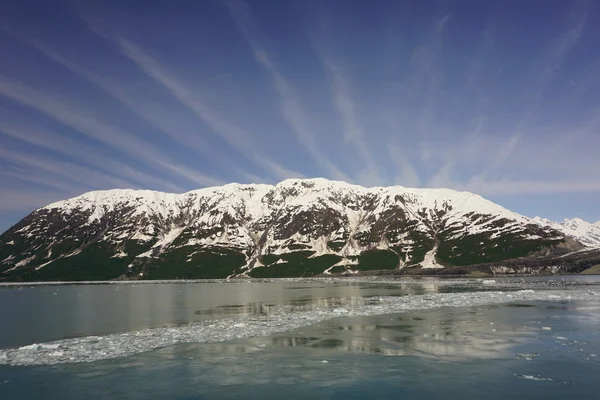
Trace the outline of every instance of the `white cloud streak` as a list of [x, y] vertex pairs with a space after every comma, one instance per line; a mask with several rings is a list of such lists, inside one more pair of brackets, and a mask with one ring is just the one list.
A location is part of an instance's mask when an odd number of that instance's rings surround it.
[[412, 164], [408, 160], [399, 146], [395, 145], [388, 146], [389, 155], [397, 169], [398, 170], [396, 176], [393, 181], [393, 184], [401, 185], [405, 187], [418, 187], [422, 184], [418, 173]]
[[46, 187], [50, 187], [66, 193], [79, 193], [83, 191], [80, 185], [75, 186], [63, 180], [58, 180], [55, 175], [43, 173], [38, 170], [25, 169], [18, 167], [13, 167], [12, 170], [6, 169], [0, 171], [0, 176], [2, 176], [15, 179], [18, 182], [28, 182], [40, 184]]
[[489, 180], [480, 180], [474, 179], [461, 187], [457, 187], [461, 190], [465, 190], [485, 195], [505, 195], [528, 194], [544, 194], [565, 193], [588, 192], [600, 192], [600, 180], [578, 180], [576, 179], [547, 181], [533, 180], [513, 180], [509, 179]]
[[434, 22], [435, 27], [438, 32], [442, 32], [444, 29], [446, 25], [452, 16], [449, 14], [447, 14], [442, 17]]
[[268, 53], [259, 42], [258, 30], [250, 8], [244, 1], [232, 0], [223, 0], [236, 24], [245, 36], [251, 47], [255, 58], [258, 62], [270, 75], [276, 90], [282, 101], [282, 115], [291, 128], [297, 139], [320, 165], [326, 169], [331, 178], [351, 182], [351, 178], [340, 170], [337, 166], [322, 153], [318, 147], [314, 135], [311, 131], [308, 120], [296, 97], [293, 88], [276, 67]]
[[[430, 179], [429, 186], [443, 185], [486, 194], [509, 193], [543, 193], [564, 192], [571, 188], [575, 191], [585, 191], [592, 190], [596, 187], [594, 182], [562, 182], [515, 181], [508, 179], [490, 180], [491, 175], [505, 174], [506, 167], [510, 164], [512, 168], [523, 168], [522, 161], [531, 162], [530, 157], [521, 161], [517, 155], [524, 153], [539, 154], [536, 168], [543, 168], [544, 164], [555, 163], [556, 143], [564, 141], [567, 135], [553, 144], [527, 140], [529, 136], [535, 128], [532, 123], [538, 115], [539, 106], [544, 99], [544, 91], [568, 53], [577, 45], [583, 34], [586, 22], [586, 15], [578, 15], [573, 25], [549, 45], [539, 56], [530, 72], [529, 84], [525, 89], [526, 106], [523, 116], [516, 124], [514, 130], [505, 133], [501, 143], [494, 141], [492, 145], [487, 140], [479, 140], [474, 144], [473, 139], [478, 137], [482, 138], [482, 123], [478, 124], [475, 136], [468, 134], [463, 137], [463, 144], [455, 154], [448, 153], [457, 164], [461, 163], [460, 155], [463, 149], [470, 149], [465, 155], [470, 161], [474, 156], [474, 152], [491, 154], [484, 162], [483, 168], [475, 172], [466, 183], [453, 182], [449, 174], [452, 167], [446, 164]], [[475, 94], [481, 95], [479, 82], [485, 60], [490, 55], [495, 43], [492, 36], [493, 26], [489, 23], [484, 31], [482, 47], [476, 58], [469, 63], [467, 70], [466, 88]], [[477, 105], [484, 106], [490, 101], [486, 94]], [[486, 121], [485, 115], [480, 115], [480, 121]]]
[[357, 120], [356, 111], [356, 106], [350, 94], [350, 88], [339, 65], [334, 62], [329, 57], [323, 56], [323, 61], [332, 79], [332, 92], [335, 106], [342, 120], [343, 132], [344, 140], [352, 147], [364, 164], [364, 169], [361, 173], [363, 179], [359, 179], [359, 183], [374, 185], [379, 185], [384, 184], [377, 166], [365, 141], [364, 133], [362, 128]]
[[452, 171], [454, 166], [452, 162], [445, 162], [442, 166], [428, 181], [427, 186], [431, 188], [451, 188], [453, 185]]
[[222, 137], [241, 154], [249, 158], [279, 179], [302, 176], [301, 174], [287, 169], [257, 152], [251, 143], [249, 134], [244, 130], [231, 121], [218, 117], [215, 112], [189, 92], [187, 88], [174, 77], [169, 74], [157, 61], [147, 54], [137, 45], [124, 39], [116, 39], [123, 54], [142, 69], [146, 74], [167, 89], [179, 102], [185, 106], [216, 133]]
[[[23, 166], [23, 165], [36, 168], [46, 172], [50, 172], [71, 181], [90, 188], [99, 187], [138, 188], [132, 182], [108, 175], [100, 171], [81, 166], [71, 163], [54, 159], [50, 159], [37, 155], [23, 154], [13, 150], [9, 150], [5, 148], [0, 148], [0, 159]], [[52, 182], [46, 183], [51, 186]]]
[[562, 35], [550, 46], [547, 52], [544, 69], [544, 78], [549, 78], [553, 76], [555, 72], [560, 66], [563, 60], [568, 53], [579, 41], [584, 31], [587, 19], [587, 14], [582, 14], [577, 19], [575, 23], [571, 27], [571, 28]]
[[125, 177], [134, 181], [142, 184], [147, 187], [159, 188], [163, 190], [178, 192], [184, 191], [183, 188], [170, 182], [142, 172], [134, 169], [130, 166], [118, 160], [100, 155], [98, 151], [92, 147], [41, 127], [35, 126], [29, 123], [25, 126], [9, 122], [7, 117], [0, 120], [0, 133], [31, 144], [40, 147], [48, 149], [76, 160], [84, 164], [91, 165], [100, 170], [104, 170], [116, 177]]
[[[10, 188], [10, 190], [0, 190], [0, 213], [25, 212], [29, 212], [50, 203], [61, 200], [65, 198], [65, 193], [48, 190], [34, 190], [28, 189]], [[2, 231], [2, 227], [0, 227], [0, 234]]]
[[[170, 124], [163, 121], [142, 104], [133, 99], [122, 86], [108, 79], [82, 67], [74, 63], [55, 52], [37, 42], [33, 42], [22, 39], [47, 56], [64, 67], [93, 83], [131, 109], [139, 116], [179, 143], [203, 154], [214, 158], [216, 155], [216, 163], [226, 164], [228, 169], [232, 170], [238, 175], [251, 182], [261, 182], [265, 180], [240, 168], [231, 160], [226, 160], [224, 156], [210, 143], [202, 138], [198, 132], [194, 133], [185, 132], [178, 129], [174, 129]], [[168, 82], [175, 82], [172, 78]], [[180, 102], [182, 98], [177, 98]], [[178, 85], [177, 88], [182, 89]]]
[[176, 163], [164, 157], [160, 151], [146, 141], [137, 138], [128, 132], [99, 120], [88, 113], [60, 99], [50, 97], [38, 90], [32, 89], [7, 77], [0, 77], [0, 94], [15, 101], [38, 110], [58, 121], [97, 141], [104, 143], [145, 163], [149, 162], [186, 178], [191, 181], [204, 186], [219, 185], [223, 182]]

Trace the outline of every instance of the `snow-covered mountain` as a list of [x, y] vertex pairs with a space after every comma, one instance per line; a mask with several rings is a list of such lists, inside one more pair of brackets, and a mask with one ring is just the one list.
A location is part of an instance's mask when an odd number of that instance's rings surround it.
[[563, 228], [516, 214], [475, 194], [444, 189], [413, 189], [395, 186], [369, 188], [323, 179], [285, 180], [275, 186], [232, 184], [178, 194], [131, 190], [95, 191], [36, 210], [0, 237], [0, 280], [112, 279], [122, 276], [152, 278], [222, 278], [230, 276], [307, 276], [325, 273], [355, 273], [360, 270], [418, 268], [430, 269], [493, 262], [533, 255], [579, 249], [583, 246], [565, 237]]
[[591, 247], [600, 247], [600, 224], [598, 223], [593, 224], [579, 218], [565, 219], [561, 222], [555, 222], [545, 219], [536, 216], [533, 220], [542, 226], [548, 226], [560, 231], [566, 235], [571, 237], [577, 240], [586, 246]]

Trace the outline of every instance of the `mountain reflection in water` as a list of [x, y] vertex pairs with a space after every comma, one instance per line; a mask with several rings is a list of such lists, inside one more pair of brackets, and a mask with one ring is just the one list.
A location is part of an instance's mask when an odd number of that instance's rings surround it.
[[[234, 345], [220, 344], [211, 345], [220, 347], [220, 353], [245, 353], [272, 347], [302, 347], [334, 352], [364, 353], [391, 356], [413, 356], [454, 359], [487, 358], [500, 358], [514, 355], [510, 350], [516, 346], [536, 339], [541, 329], [540, 315], [557, 318], [551, 315], [557, 308], [542, 303], [520, 304], [516, 307], [510, 304], [496, 306], [474, 307], [460, 310], [444, 308], [420, 312], [364, 317], [342, 317], [291, 332], [262, 338], [253, 338]], [[335, 306], [346, 300], [335, 298], [319, 300]], [[530, 308], [535, 309], [535, 313], [525, 313]], [[575, 307], [572, 305], [560, 305], [564, 307]], [[514, 310], [524, 309], [523, 313]]]
[[[244, 316], [269, 316], [276, 306], [289, 306], [291, 311], [306, 311], [326, 308], [349, 307], [360, 305], [378, 304], [380, 295], [391, 296], [398, 296], [419, 295], [433, 293], [461, 292], [473, 290], [472, 287], [456, 285], [440, 285], [439, 281], [424, 281], [399, 282], [388, 285], [350, 282], [334, 285], [317, 287], [321, 291], [316, 291], [310, 287], [301, 286], [288, 288], [288, 290], [306, 290], [309, 294], [298, 296], [289, 296], [289, 293], [271, 302], [251, 302], [244, 304], [234, 304], [220, 305], [212, 308], [196, 310], [195, 315], [217, 317]], [[333, 292], [339, 296], [321, 297], [325, 294], [329, 294]]]

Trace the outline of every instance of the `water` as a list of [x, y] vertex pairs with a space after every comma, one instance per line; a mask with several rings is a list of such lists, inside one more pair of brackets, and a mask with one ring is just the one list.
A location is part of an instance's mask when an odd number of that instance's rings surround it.
[[510, 396], [533, 398], [599, 397], [600, 393], [600, 283], [596, 277], [538, 279], [453, 280], [367, 281], [285, 281], [229, 283], [186, 283], [0, 287], [0, 350], [0, 398], [91, 399], [138, 399], [303, 398], [330, 399], [407, 398], [506, 398]]

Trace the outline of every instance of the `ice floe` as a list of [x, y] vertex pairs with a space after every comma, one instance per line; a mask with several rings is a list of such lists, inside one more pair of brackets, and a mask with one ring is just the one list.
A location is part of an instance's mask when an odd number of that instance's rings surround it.
[[545, 377], [529, 375], [517, 375], [518, 378], [527, 380], [540, 381], [553, 381], [553, 379]]
[[182, 343], [202, 343], [227, 341], [244, 338], [266, 336], [279, 332], [292, 330], [337, 317], [350, 316], [369, 316], [446, 307], [469, 307], [521, 301], [573, 300], [592, 301], [600, 301], [600, 292], [586, 289], [555, 290], [485, 291], [465, 293], [432, 293], [420, 295], [396, 297], [392, 296], [381, 296], [376, 303], [364, 297], [359, 301], [354, 301], [346, 307], [324, 305], [319, 308], [285, 305], [275, 306], [269, 316], [248, 316], [191, 323], [183, 326], [156, 328], [108, 335], [71, 338], [52, 342], [0, 350], [0, 364], [21, 365], [31, 365], [88, 362], [132, 355]]

